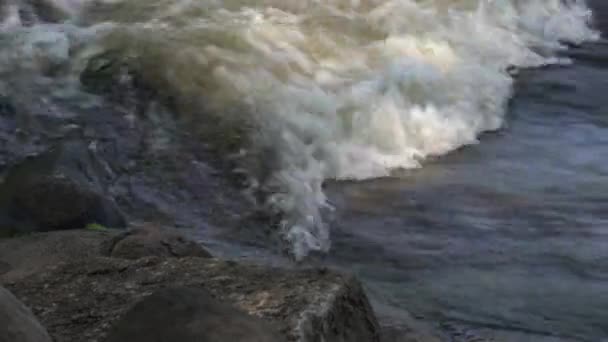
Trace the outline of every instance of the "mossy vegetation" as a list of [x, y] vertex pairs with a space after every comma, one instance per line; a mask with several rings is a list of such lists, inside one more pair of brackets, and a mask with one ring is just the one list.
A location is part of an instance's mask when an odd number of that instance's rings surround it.
[[89, 223], [91, 224], [87, 224], [85, 227], [86, 230], [97, 231], [107, 231], [109, 228], [103, 225], [96, 223]]

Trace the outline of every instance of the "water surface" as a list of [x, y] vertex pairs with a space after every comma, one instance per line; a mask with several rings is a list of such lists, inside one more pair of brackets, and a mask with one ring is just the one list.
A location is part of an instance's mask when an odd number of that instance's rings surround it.
[[[339, 214], [335, 223], [333, 260], [344, 267], [354, 270], [364, 278], [379, 305], [389, 312], [396, 308], [406, 309], [424, 319], [459, 322], [468, 325], [524, 332], [532, 335], [508, 335], [496, 339], [511, 341], [536, 341], [552, 335], [584, 341], [603, 341], [608, 335], [608, 154], [608, 41], [602, 40], [575, 48], [564, 54], [572, 59], [574, 64], [521, 71], [508, 112], [506, 126], [498, 132], [482, 136], [480, 144], [470, 146], [426, 164], [422, 169], [402, 173], [391, 178], [332, 186], [332, 198], [337, 204]], [[608, 16], [607, 6], [598, 2], [595, 7], [598, 26], [604, 25]]]

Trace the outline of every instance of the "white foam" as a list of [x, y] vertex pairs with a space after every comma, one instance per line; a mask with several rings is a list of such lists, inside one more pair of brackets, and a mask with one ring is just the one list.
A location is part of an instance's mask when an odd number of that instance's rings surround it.
[[[362, 179], [388, 175], [393, 169], [418, 167], [424, 158], [449, 152], [463, 145], [476, 143], [480, 132], [498, 129], [502, 124], [507, 101], [511, 95], [513, 81], [506, 70], [509, 66], [536, 66], [557, 61], [552, 53], [561, 48], [560, 40], [578, 43], [598, 37], [589, 27], [590, 12], [582, 1], [542, 0], [264, 0], [193, 1], [189, 0], [129, 0], [106, 20], [115, 21], [111, 43], [121, 45], [132, 56], [137, 56], [148, 73], [164, 79], [163, 84], [187, 99], [198, 98], [224, 116], [242, 115], [257, 128], [252, 132], [253, 146], [247, 146], [243, 156], [264, 156], [268, 174], [259, 179], [261, 186], [272, 192], [267, 204], [285, 213], [282, 235], [290, 242], [297, 257], [303, 257], [312, 250], [327, 251], [331, 246], [328, 226], [324, 222], [323, 211], [331, 209], [321, 188], [326, 179]], [[57, 58], [65, 58], [63, 43], [57, 47]], [[60, 36], [47, 36], [44, 40], [61, 42]], [[105, 3], [120, 4], [120, 0], [113, 0]], [[238, 106], [247, 110], [227, 110]]]
[[254, 104], [264, 131], [257, 141], [261, 146], [274, 146], [280, 161], [273, 178], [282, 191], [271, 197], [272, 204], [288, 214], [283, 226], [286, 238], [293, 243], [295, 256], [302, 257], [312, 250], [328, 251], [330, 244], [329, 232], [323, 221], [322, 209], [329, 206], [321, 188], [324, 179], [361, 179], [388, 175], [392, 169], [417, 167], [424, 157], [443, 154], [463, 145], [475, 143], [479, 132], [498, 129], [502, 124], [506, 103], [512, 92], [512, 80], [505, 70], [510, 66], [536, 66], [554, 61], [548, 52], [561, 48], [560, 39], [578, 43], [598, 37], [588, 26], [589, 12], [582, 2], [553, 0], [533, 1], [422, 1], [393, 0], [350, 3], [346, 1], [300, 3], [297, 10], [288, 12], [289, 5], [252, 8], [239, 12], [239, 20], [249, 21], [242, 33], [255, 53], [255, 64], [244, 68], [226, 69], [219, 76]]

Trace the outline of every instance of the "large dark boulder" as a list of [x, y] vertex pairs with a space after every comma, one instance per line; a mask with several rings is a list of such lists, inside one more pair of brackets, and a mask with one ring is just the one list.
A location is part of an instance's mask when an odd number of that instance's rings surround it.
[[0, 342], [52, 342], [47, 332], [40, 324], [29, 309], [10, 292], [0, 285]]
[[114, 328], [106, 341], [111, 342], [170, 342], [174, 341], [187, 342], [214, 342], [219, 341], [242, 342], [277, 342], [281, 340], [270, 324], [247, 314], [215, 299], [206, 291], [199, 288], [183, 288], [163, 289], [147, 297], [130, 309]]

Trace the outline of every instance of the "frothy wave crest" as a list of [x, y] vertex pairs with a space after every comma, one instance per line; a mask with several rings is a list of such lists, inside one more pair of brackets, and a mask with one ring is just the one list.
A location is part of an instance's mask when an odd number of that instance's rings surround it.
[[[498, 129], [502, 124], [506, 105], [512, 91], [513, 81], [507, 70], [510, 66], [529, 67], [558, 62], [554, 57], [564, 41], [578, 43], [598, 37], [589, 26], [590, 12], [583, 1], [543, 0], [429, 0], [425, 1], [403, 0], [230, 0], [218, 1], [168, 0], [126, 1], [117, 0], [88, 7], [80, 4], [81, 11], [73, 24], [99, 28], [89, 50], [118, 50], [130, 58], [136, 58], [144, 72], [173, 94], [195, 116], [203, 102], [206, 109], [231, 122], [247, 122], [249, 136], [239, 155], [246, 168], [256, 158], [264, 171], [249, 170], [253, 187], [268, 193], [265, 204], [285, 214], [280, 228], [297, 258], [303, 257], [311, 251], [329, 251], [330, 233], [323, 213], [332, 208], [323, 191], [323, 182], [328, 179], [362, 179], [385, 176], [397, 168], [417, 168], [426, 157], [444, 154], [464, 145], [476, 143], [479, 132]], [[75, 34], [59, 31], [39, 33], [38, 39], [61, 42]], [[6, 9], [5, 27], [15, 26], [18, 20], [14, 6]], [[50, 50], [60, 58], [67, 58], [68, 47], [56, 46]]]

